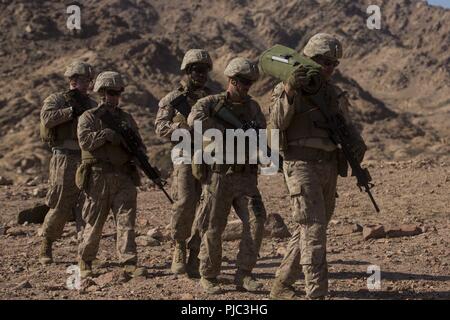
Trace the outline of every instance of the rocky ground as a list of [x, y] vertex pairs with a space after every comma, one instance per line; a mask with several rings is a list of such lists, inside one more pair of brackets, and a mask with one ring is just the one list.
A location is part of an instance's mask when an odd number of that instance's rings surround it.
[[[430, 160], [418, 160], [406, 162], [379, 162], [371, 161], [367, 163], [376, 184], [374, 195], [381, 209], [381, 213], [375, 213], [366, 195], [358, 191], [352, 178], [340, 179], [338, 205], [328, 231], [328, 257], [330, 277], [330, 291], [332, 299], [450, 299], [450, 216], [448, 195], [450, 191], [450, 169], [447, 163]], [[255, 272], [256, 277], [265, 284], [263, 291], [256, 294], [236, 291], [233, 281], [238, 241], [224, 241], [223, 273], [219, 278], [226, 292], [216, 297], [204, 295], [197, 281], [181, 276], [175, 276], [170, 273], [171, 252], [172, 243], [167, 239], [166, 227], [170, 218], [170, 207], [161, 192], [151, 189], [139, 192], [137, 230], [140, 240], [138, 247], [140, 263], [149, 268], [149, 276], [145, 278], [127, 279], [116, 262], [114, 252], [115, 235], [112, 218], [107, 221], [95, 269], [97, 275], [92, 282], [85, 283], [81, 291], [66, 288], [67, 268], [76, 263], [76, 244], [74, 223], [69, 224], [62, 239], [54, 245], [55, 264], [48, 267], [41, 267], [37, 261], [39, 241], [37, 224], [18, 225], [16, 221], [18, 212], [39, 200], [33, 195], [34, 186], [3, 186], [0, 195], [0, 200], [4, 205], [0, 219], [0, 299], [221, 299], [266, 299], [276, 270], [279, 265], [288, 239], [265, 238]], [[260, 185], [268, 213], [280, 213], [292, 232], [294, 225], [290, 219], [289, 201], [282, 178], [279, 174], [275, 177], [260, 177]], [[416, 236], [365, 240], [357, 225], [366, 226], [380, 223], [385, 226], [416, 225], [422, 233]], [[369, 291], [367, 287], [368, 265], [378, 265], [381, 270], [381, 290]], [[144, 241], [145, 236], [152, 228], [161, 228], [160, 241]], [[295, 286], [302, 297], [304, 280], [300, 279]]]

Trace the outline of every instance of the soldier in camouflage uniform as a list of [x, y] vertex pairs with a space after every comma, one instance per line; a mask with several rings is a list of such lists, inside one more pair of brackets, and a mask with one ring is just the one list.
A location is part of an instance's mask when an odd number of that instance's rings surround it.
[[[211, 90], [205, 86], [208, 78], [208, 72], [212, 71], [213, 63], [207, 51], [199, 49], [192, 49], [186, 52], [181, 65], [181, 71], [186, 72], [186, 78], [181, 82], [179, 87], [165, 96], [159, 103], [159, 109], [156, 117], [155, 124], [156, 132], [158, 136], [170, 139], [174, 130], [181, 128], [190, 130], [187, 124], [187, 117], [197, 100], [211, 94]], [[175, 202], [173, 205], [173, 214], [171, 220], [172, 237], [175, 242], [171, 271], [176, 274], [182, 274], [188, 271], [188, 274], [193, 274], [198, 268], [198, 251], [190, 248], [189, 257], [186, 266], [186, 241], [190, 236], [196, 208], [201, 195], [201, 183], [192, 175], [192, 169], [190, 164], [174, 164], [174, 169], [172, 177], [172, 196]]]
[[[127, 125], [139, 135], [137, 124], [129, 113], [122, 110], [119, 106], [120, 96], [125, 86], [121, 75], [116, 72], [107, 71], [100, 74], [95, 81], [94, 91], [99, 93], [103, 102], [96, 108], [86, 112], [80, 117], [78, 125], [78, 136], [82, 153], [82, 163], [77, 173], [78, 183], [85, 193], [86, 197], [82, 215], [86, 223], [82, 241], [79, 247], [79, 264], [81, 277], [86, 277], [92, 274], [92, 261], [96, 258], [104, 224], [111, 209], [115, 219], [117, 231], [116, 247], [120, 262], [124, 266], [124, 271], [135, 276], [142, 276], [146, 274], [146, 269], [137, 267], [137, 255], [135, 239], [135, 230], [137, 191], [136, 187], [139, 183], [139, 174], [131, 156], [122, 142], [121, 136], [105, 124], [101, 119], [103, 114], [110, 113], [119, 121]], [[145, 149], [143, 143], [141, 148]]]
[[[326, 130], [316, 127], [314, 123], [326, 122], [319, 109], [310, 105], [300, 89], [307, 84], [305, 71], [300, 68], [284, 83], [278, 84], [273, 91], [270, 115], [271, 125], [284, 133], [286, 147], [282, 154], [284, 161], [284, 176], [291, 198], [294, 219], [298, 225], [288, 245], [286, 254], [276, 274], [270, 295], [274, 299], [295, 299], [295, 292], [291, 285], [297, 280], [302, 269], [305, 275], [305, 289], [307, 297], [311, 299], [322, 299], [328, 294], [328, 280], [326, 254], [326, 237], [327, 227], [335, 207], [336, 184], [338, 173], [338, 167], [347, 169], [345, 159], [342, 163], [342, 154], [329, 137]], [[342, 44], [333, 36], [321, 33], [312, 37], [304, 48], [303, 54], [322, 66], [322, 76], [326, 80], [327, 106], [332, 114], [341, 114], [349, 125], [354, 141], [354, 151], [361, 162], [366, 149], [363, 139], [351, 123], [348, 113], [349, 103], [343, 92], [330, 83], [330, 78], [342, 55]]]
[[[222, 235], [226, 226], [232, 204], [243, 223], [243, 233], [237, 260], [238, 269], [234, 280], [238, 288], [253, 291], [259, 290], [262, 286], [252, 276], [251, 272], [256, 264], [257, 257], [263, 236], [266, 213], [257, 184], [257, 164], [213, 164], [209, 170], [209, 175], [203, 189], [203, 207], [196, 218], [201, 228], [200, 267], [201, 285], [207, 294], [216, 294], [221, 291], [217, 282], [222, 260]], [[260, 128], [266, 128], [265, 119], [258, 103], [248, 96], [248, 91], [251, 86], [259, 77], [259, 72], [256, 65], [243, 58], [236, 58], [231, 61], [226, 68], [224, 73], [229, 79], [227, 91], [221, 94], [209, 96], [198, 101], [193, 107], [188, 119], [188, 123], [192, 128], [195, 121], [202, 121], [203, 131], [212, 128], [219, 129], [224, 133], [226, 129], [234, 129], [226, 122], [215, 116], [215, 111], [219, 106], [227, 109], [238, 117], [242, 121], [255, 121]]]
[[[40, 122], [41, 138], [51, 146], [53, 155], [50, 161], [49, 179], [50, 187], [46, 197], [46, 203], [50, 208], [45, 218], [42, 228], [42, 243], [40, 248], [39, 259], [40, 263], [45, 264], [52, 263], [52, 243], [62, 235], [65, 224], [73, 215], [80, 216], [77, 206], [81, 205], [79, 199], [80, 191], [75, 184], [75, 173], [80, 161], [80, 149], [76, 132], [78, 117], [86, 110], [97, 106], [96, 102], [89, 97], [87, 93], [91, 86], [94, 75], [92, 66], [84, 62], [76, 61], [68, 66], [64, 74], [69, 80], [70, 91], [53, 94], [46, 98], [40, 114]], [[77, 217], [77, 228], [79, 228], [82, 220]], [[73, 102], [74, 97], [80, 101]]]

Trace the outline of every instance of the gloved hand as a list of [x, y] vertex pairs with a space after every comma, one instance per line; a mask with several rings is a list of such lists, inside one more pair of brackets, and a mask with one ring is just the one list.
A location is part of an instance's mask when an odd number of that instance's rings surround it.
[[352, 146], [352, 150], [358, 162], [360, 163], [363, 161], [365, 154], [366, 150], [367, 152], [367, 147], [364, 142], [361, 141], [356, 143]]
[[113, 130], [109, 128], [107, 128], [102, 130], [106, 140], [112, 144], [118, 146], [116, 145], [120, 145], [121, 141], [121, 138], [119, 134], [118, 134]]
[[178, 113], [172, 120], [175, 124], [176, 123], [178, 128], [181, 129], [185, 129], [190, 130], [190, 128], [187, 123], [186, 118], [182, 115]]
[[307, 86], [309, 82], [307, 75], [307, 70], [302, 66], [300, 66], [292, 73], [287, 82], [292, 89], [297, 90]]

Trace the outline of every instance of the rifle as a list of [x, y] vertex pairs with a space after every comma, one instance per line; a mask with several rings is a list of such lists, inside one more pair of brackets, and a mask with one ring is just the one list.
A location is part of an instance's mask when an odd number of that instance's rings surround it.
[[[241, 129], [244, 131], [251, 129], [258, 131], [261, 127], [257, 125], [256, 121], [241, 121], [233, 112], [226, 108], [224, 100], [221, 100], [218, 105], [215, 106], [214, 111], [214, 115], [218, 118], [232, 126], [236, 129]], [[279, 158], [280, 170], [282, 170], [283, 162], [283, 158], [279, 153]], [[271, 148], [267, 144], [267, 150], [269, 154], [273, 154]]]
[[170, 102], [170, 106], [172, 107], [185, 117], [187, 119], [191, 109], [188, 103], [187, 96], [188, 95], [187, 91], [183, 91], [180, 95]]
[[64, 96], [69, 107], [72, 107], [76, 116], [80, 116], [82, 113], [90, 108], [90, 100], [88, 96], [81, 94], [81, 92], [77, 89], [72, 89], [66, 92], [65, 92]]
[[328, 131], [328, 134], [333, 143], [340, 147], [344, 155], [352, 170], [352, 174], [357, 178], [357, 185], [360, 191], [365, 191], [368, 195], [376, 211], [377, 212], [381, 212], [370, 190], [375, 185], [371, 183], [372, 179], [367, 168], [362, 168], [354, 153], [351, 148], [353, 143], [348, 127], [342, 115], [338, 114], [332, 115], [328, 112], [324, 98], [325, 96], [325, 89], [323, 86], [317, 94], [308, 96], [309, 100], [317, 107], [319, 108], [326, 121], [325, 125], [321, 125], [315, 122], [316, 126]]
[[133, 129], [128, 126], [126, 122], [121, 121], [115, 118], [110, 112], [106, 111], [100, 118], [109, 128], [113, 130], [121, 136], [126, 147], [131, 155], [136, 159], [139, 166], [146, 176], [161, 189], [172, 205], [174, 203], [172, 199], [169, 195], [164, 188], [164, 186], [166, 183], [159, 175], [156, 169], [152, 167], [148, 160], [147, 156], [143, 150], [143, 144], [139, 136], [135, 133]]

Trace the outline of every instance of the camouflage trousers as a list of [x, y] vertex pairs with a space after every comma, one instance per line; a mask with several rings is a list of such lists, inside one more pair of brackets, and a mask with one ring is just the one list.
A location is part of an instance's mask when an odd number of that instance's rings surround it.
[[287, 251], [276, 274], [276, 279], [287, 285], [291, 285], [299, 278], [302, 268], [305, 276], [305, 287], [306, 295], [310, 298], [324, 297], [328, 292], [328, 270], [326, 258], [326, 236], [327, 226], [334, 211], [335, 205], [337, 174], [337, 163], [335, 159], [324, 161], [285, 161], [284, 166], [285, 180], [290, 193], [294, 219], [299, 224], [288, 244]]
[[[42, 236], [52, 241], [59, 239], [62, 235], [65, 224], [75, 215], [76, 219], [81, 221], [81, 213], [82, 197], [80, 197], [80, 191], [75, 184], [75, 175], [77, 168], [80, 163], [80, 156], [73, 154], [54, 154], [50, 160], [49, 179], [50, 186], [46, 198], [46, 204], [50, 209], [47, 214], [43, 223], [42, 230]], [[80, 226], [80, 221], [78, 221], [77, 226]]]
[[186, 241], [190, 236], [197, 206], [200, 199], [202, 189], [200, 181], [195, 178], [192, 174], [192, 168], [190, 164], [182, 164], [174, 166], [172, 190], [172, 196], [174, 201], [173, 208], [173, 214], [171, 218], [171, 222], [172, 238], [176, 241]]
[[91, 173], [88, 185], [85, 191], [86, 197], [82, 213], [83, 218], [86, 223], [81, 244], [79, 246], [79, 258], [85, 261], [93, 261], [96, 257], [98, 250], [104, 224], [111, 210], [114, 215], [117, 235], [116, 242], [116, 250], [121, 264], [133, 264], [137, 263], [137, 253], [135, 239], [135, 228], [137, 197], [137, 191], [132, 179], [129, 175], [115, 172], [104, 172], [101, 168], [93, 167]]
[[226, 174], [213, 173], [209, 183], [204, 186], [201, 200], [194, 224], [192, 237], [188, 245], [191, 250], [196, 246], [195, 236], [201, 240], [199, 259], [200, 259], [200, 275], [205, 278], [214, 278], [219, 275], [222, 261], [222, 235], [225, 229], [232, 205], [243, 224], [243, 228], [236, 265], [242, 271], [251, 272], [256, 264], [264, 232], [264, 225], [266, 218], [266, 212], [257, 184], [257, 174], [240, 173]]

